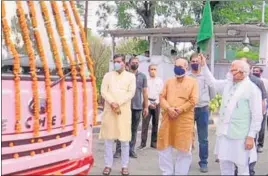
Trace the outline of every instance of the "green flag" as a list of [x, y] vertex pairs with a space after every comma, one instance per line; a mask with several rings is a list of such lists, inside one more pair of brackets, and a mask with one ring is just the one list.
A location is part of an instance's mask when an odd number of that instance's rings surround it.
[[207, 48], [209, 40], [212, 37], [213, 33], [213, 23], [211, 9], [209, 0], [207, 0], [203, 11], [203, 14], [199, 30], [197, 38], [197, 44], [201, 51], [205, 51]]

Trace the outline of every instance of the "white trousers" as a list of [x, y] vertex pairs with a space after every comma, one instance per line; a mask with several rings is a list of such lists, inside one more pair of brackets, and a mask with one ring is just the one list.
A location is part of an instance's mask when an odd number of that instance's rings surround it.
[[188, 175], [189, 170], [191, 165], [192, 159], [192, 155], [191, 151], [189, 152], [185, 152], [179, 151], [177, 150], [175, 165], [175, 167], [174, 169], [172, 150], [174, 149], [171, 147], [166, 148], [166, 149], [159, 151], [159, 165], [161, 172], [162, 170], [162, 175]]
[[[235, 169], [235, 163], [234, 163], [230, 161], [224, 160], [220, 160], [220, 165], [221, 175], [234, 175]], [[237, 165], [238, 169], [238, 175], [249, 175], [249, 165], [244, 166], [240, 165]]]
[[[113, 162], [113, 150], [114, 140], [105, 140], [105, 155], [104, 153], [105, 167], [107, 167], [112, 168]], [[128, 167], [129, 159], [129, 142], [122, 142], [121, 140], [121, 162], [122, 168], [126, 168]]]

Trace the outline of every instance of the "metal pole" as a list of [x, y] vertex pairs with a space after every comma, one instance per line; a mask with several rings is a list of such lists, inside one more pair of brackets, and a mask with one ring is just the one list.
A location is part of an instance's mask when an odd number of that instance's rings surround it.
[[86, 38], [88, 33], [87, 30], [87, 25], [88, 19], [87, 21], [88, 17], [88, 1], [86, 0], [85, 3], [85, 9], [84, 22], [84, 28], [86, 36]]
[[210, 61], [210, 66], [211, 72], [214, 76], [214, 62], [215, 56], [214, 58], [215, 54], [215, 36], [213, 35], [211, 39], [211, 46]]
[[262, 12], [262, 24], [265, 24], [265, 5], [266, 5], [265, 1], [263, 1]]

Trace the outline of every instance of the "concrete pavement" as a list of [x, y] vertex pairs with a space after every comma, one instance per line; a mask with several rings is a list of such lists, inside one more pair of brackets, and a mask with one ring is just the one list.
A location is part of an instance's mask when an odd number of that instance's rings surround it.
[[[141, 151], [137, 150], [138, 158], [136, 159], [130, 159], [129, 170], [131, 175], [161, 175], [158, 165], [158, 155], [157, 150], [151, 148], [147, 148]], [[198, 163], [199, 159], [198, 154], [198, 145], [196, 141], [195, 148], [196, 148], [193, 152], [193, 160], [189, 175], [220, 175], [219, 164], [215, 162], [215, 157], [213, 153], [214, 149], [215, 141], [215, 126], [210, 125], [209, 130], [209, 157], [208, 162], [209, 172], [205, 174], [200, 173]], [[104, 165], [104, 161], [103, 157], [104, 151], [104, 142], [98, 139], [98, 135], [94, 134], [93, 154], [95, 158], [95, 163], [89, 175], [101, 175]], [[255, 169], [256, 171], [256, 175], [264, 175], [268, 174], [268, 131], [266, 131], [265, 145], [264, 152], [259, 155], [258, 162]], [[112, 171], [112, 175], [120, 175], [121, 166], [120, 165], [120, 159], [114, 159], [114, 166]], [[137, 147], [138, 147], [140, 143], [140, 132], [138, 136]], [[151, 141], [147, 141], [148, 144]]]

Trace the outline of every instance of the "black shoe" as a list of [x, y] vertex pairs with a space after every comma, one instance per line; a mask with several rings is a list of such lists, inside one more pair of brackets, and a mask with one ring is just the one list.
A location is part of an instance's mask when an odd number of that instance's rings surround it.
[[137, 148], [140, 150], [144, 149], [146, 146], [145, 145], [141, 145]]
[[133, 151], [131, 151], [129, 155], [131, 158], [137, 158], [137, 154]]
[[121, 154], [121, 152], [119, 151], [117, 151], [115, 152], [113, 157], [116, 158], [120, 158]]
[[264, 152], [263, 151], [263, 147], [259, 146], [257, 148], [257, 152], [260, 153]]

